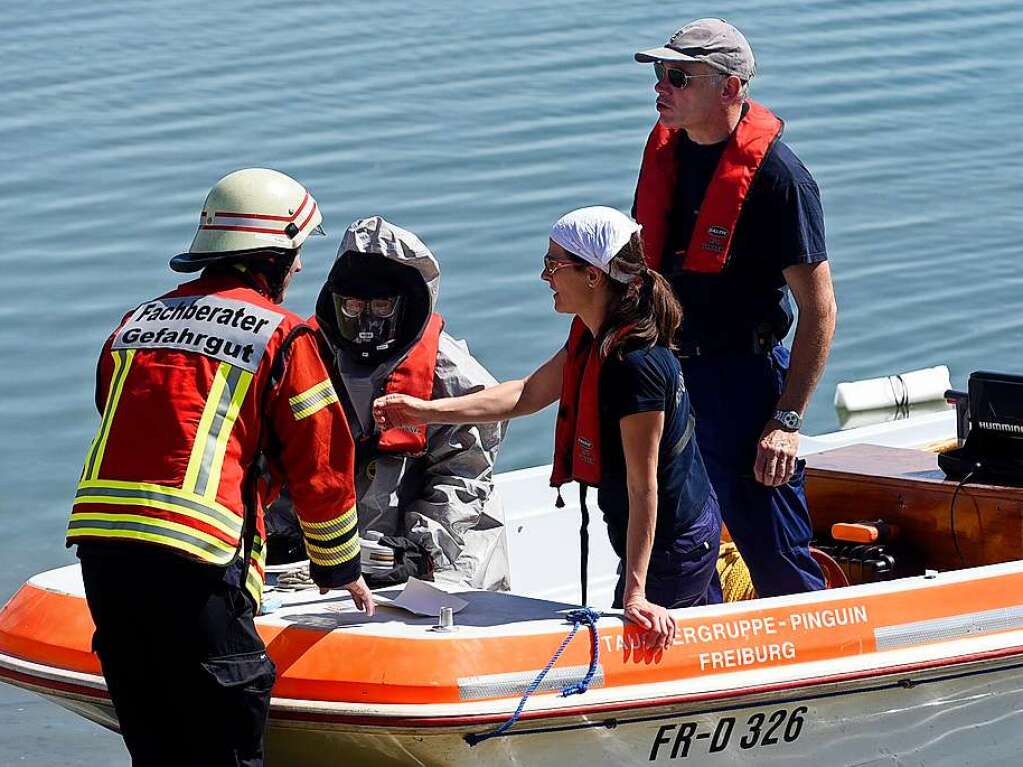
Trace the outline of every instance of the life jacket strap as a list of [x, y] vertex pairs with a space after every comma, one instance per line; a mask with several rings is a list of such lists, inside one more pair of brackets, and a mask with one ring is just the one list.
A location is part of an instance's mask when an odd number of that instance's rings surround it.
[[589, 524], [589, 513], [587, 502], [588, 485], [580, 482], [580, 489], [579, 493], [581, 514], [580, 537], [580, 572], [581, 604], [586, 607], [587, 601], [589, 538], [588, 528]]

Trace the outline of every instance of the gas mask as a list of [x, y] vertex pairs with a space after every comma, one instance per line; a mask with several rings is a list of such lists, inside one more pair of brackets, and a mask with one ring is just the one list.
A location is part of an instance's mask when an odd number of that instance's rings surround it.
[[339, 293], [332, 294], [339, 333], [359, 361], [369, 364], [375, 364], [386, 358], [394, 351], [399, 338], [405, 306], [404, 296], [380, 292], [374, 295], [347, 295]]

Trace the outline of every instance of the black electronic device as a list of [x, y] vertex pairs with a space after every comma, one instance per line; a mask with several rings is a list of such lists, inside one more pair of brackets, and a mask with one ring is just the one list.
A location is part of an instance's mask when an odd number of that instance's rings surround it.
[[979, 371], [971, 374], [964, 404], [962, 393], [950, 391], [945, 394], [957, 402], [957, 410], [965, 404], [967, 418], [959, 418], [958, 434], [961, 447], [938, 455], [938, 463], [948, 478], [961, 481], [968, 477], [972, 481], [1018, 486], [1023, 486], [1023, 376], [991, 372]]
[[852, 543], [843, 541], [830, 541], [826, 542], [815, 542], [813, 546], [828, 555], [835, 561], [845, 574], [850, 585], [879, 582], [910, 574], [903, 571], [902, 564], [885, 545]]

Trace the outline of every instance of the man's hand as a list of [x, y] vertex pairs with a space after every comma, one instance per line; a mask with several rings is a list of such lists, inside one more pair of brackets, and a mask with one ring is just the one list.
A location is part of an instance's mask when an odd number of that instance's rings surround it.
[[429, 411], [430, 402], [404, 394], [388, 394], [375, 400], [372, 406], [374, 420], [380, 430], [403, 426], [416, 425], [428, 423], [426, 415]]
[[757, 454], [754, 469], [754, 477], [760, 483], [770, 487], [780, 486], [788, 482], [795, 469], [799, 442], [799, 433], [786, 431], [772, 418], [765, 427], [758, 442]]
[[[350, 593], [357, 608], [365, 612], [370, 617], [374, 616], [375, 608], [375, 604], [373, 598], [372, 593], [366, 584], [364, 579], [361, 575], [357, 580], [342, 587]], [[320, 586], [320, 594], [326, 594], [331, 589]]]
[[664, 607], [651, 603], [641, 593], [631, 596], [627, 596], [624, 602], [625, 618], [646, 630], [645, 639], [645, 646], [652, 649], [661, 648], [666, 649], [672, 645], [676, 631], [676, 622]]

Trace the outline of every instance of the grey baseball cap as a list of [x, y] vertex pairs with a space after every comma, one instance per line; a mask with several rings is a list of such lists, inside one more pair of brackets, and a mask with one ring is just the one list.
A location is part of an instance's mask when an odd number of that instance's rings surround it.
[[674, 33], [664, 46], [637, 52], [634, 58], [640, 63], [650, 63], [659, 61], [672, 62], [698, 62], [706, 64], [725, 74], [734, 75], [745, 81], [752, 79], [756, 72], [755, 60], [749, 43], [739, 30], [721, 18], [704, 18], [690, 22]]

